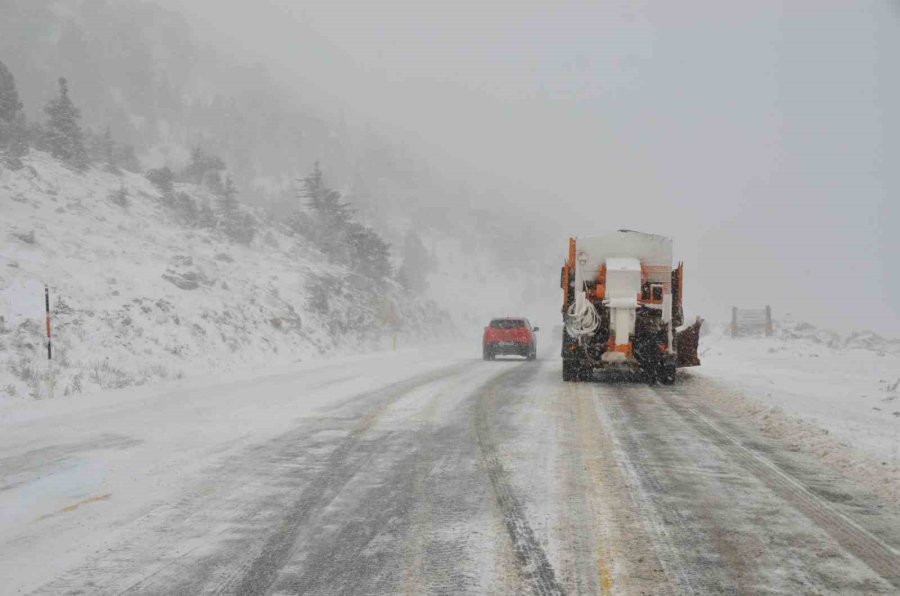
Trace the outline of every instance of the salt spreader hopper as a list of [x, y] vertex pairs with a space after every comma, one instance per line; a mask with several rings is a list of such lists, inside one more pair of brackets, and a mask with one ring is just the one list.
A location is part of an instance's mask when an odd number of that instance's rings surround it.
[[570, 238], [568, 258], [560, 273], [563, 296], [562, 314], [565, 323], [562, 342], [563, 376], [564, 381], [590, 380], [599, 368], [639, 373], [650, 382], [674, 383], [676, 368], [700, 365], [697, 353], [700, 327], [703, 322], [698, 318], [691, 326], [683, 327], [683, 263], [673, 269], [672, 239], [666, 237], [627, 230], [594, 236]]

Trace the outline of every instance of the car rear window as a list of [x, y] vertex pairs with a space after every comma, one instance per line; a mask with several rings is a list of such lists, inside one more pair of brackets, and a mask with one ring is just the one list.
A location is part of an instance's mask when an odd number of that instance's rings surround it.
[[511, 329], [522, 328], [526, 327], [524, 320], [518, 319], [496, 319], [490, 322], [490, 328], [501, 329]]

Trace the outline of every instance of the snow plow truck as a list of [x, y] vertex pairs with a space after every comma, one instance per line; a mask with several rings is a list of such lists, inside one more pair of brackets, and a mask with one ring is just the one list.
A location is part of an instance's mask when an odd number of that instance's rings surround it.
[[677, 367], [699, 366], [698, 350], [699, 332], [702, 320], [698, 318], [692, 325], [684, 326], [683, 299], [683, 262], [673, 269], [672, 239], [666, 237], [627, 230], [594, 236], [570, 238], [568, 257], [561, 271], [562, 311], [564, 324], [561, 355], [563, 380], [569, 382], [592, 380], [597, 371], [617, 371], [638, 374], [651, 383], [674, 384]]

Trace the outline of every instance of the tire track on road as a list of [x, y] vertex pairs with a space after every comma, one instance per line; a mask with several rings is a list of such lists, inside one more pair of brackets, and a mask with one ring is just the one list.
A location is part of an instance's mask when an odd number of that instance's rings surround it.
[[762, 454], [749, 448], [714, 421], [686, 402], [687, 398], [676, 389], [656, 389], [662, 400], [698, 432], [716, 444], [783, 499], [791, 504], [848, 551], [896, 588], [900, 588], [900, 551], [887, 543], [834, 507]]
[[737, 460], [733, 453], [699, 430], [660, 397], [668, 390], [635, 385], [623, 389], [621, 395], [605, 402], [624, 453], [620, 461], [633, 478], [633, 495], [642, 505], [645, 525], [652, 534], [667, 574], [677, 593], [858, 593], [875, 594], [894, 593], [894, 588], [838, 544], [827, 534]]
[[626, 476], [621, 469], [612, 437], [613, 429], [602, 423], [597, 414], [598, 400], [607, 398], [592, 384], [564, 384], [557, 394], [555, 406], [560, 422], [560, 448], [558, 469], [563, 490], [559, 498], [563, 506], [561, 520], [566, 536], [564, 547], [575, 561], [567, 571], [576, 593], [633, 594], [668, 594], [672, 592], [650, 537], [643, 528], [640, 511], [635, 500], [630, 497]]
[[258, 554], [248, 565], [233, 576], [237, 581], [222, 586], [216, 593], [264, 593], [275, 583], [281, 570], [296, 552], [298, 539], [314, 513], [323, 509], [332, 501], [372, 456], [374, 452], [360, 449], [362, 437], [391, 405], [407, 394], [422, 386], [438, 382], [462, 373], [472, 365], [467, 362], [436, 372], [430, 372], [394, 384], [353, 401], [374, 402], [374, 406], [352, 427], [348, 438], [342, 442], [328, 458], [321, 473], [317, 477], [304, 480], [305, 487], [297, 499], [286, 507], [288, 513], [276, 526], [280, 529], [268, 538]]
[[[452, 482], [442, 482], [440, 489], [430, 484], [443, 476], [446, 466], [474, 447], [466, 435], [467, 419], [458, 407], [485, 372], [477, 365], [460, 375], [439, 384], [425, 394], [412, 396], [393, 407], [390, 420], [381, 420], [369, 447], [377, 453], [332, 503], [312, 520], [295, 555], [280, 571], [270, 591], [277, 594], [326, 593], [395, 594], [405, 589], [417, 594], [434, 591], [463, 592], [474, 584], [464, 536], [452, 532], [453, 526], [474, 515], [466, 494], [466, 477], [474, 479], [474, 471], [452, 467]], [[445, 417], [439, 422], [435, 419], [441, 408]]]
[[[474, 365], [467, 361], [392, 383], [343, 401], [344, 407], [328, 408], [326, 415], [304, 418], [295, 430], [261, 444], [251, 446], [222, 461], [194, 486], [190, 493], [171, 506], [162, 504], [149, 527], [143, 528], [116, 547], [38, 589], [42, 593], [76, 592], [103, 593], [263, 593], [292, 553], [297, 538], [312, 515], [327, 505], [365, 464], [373, 453], [366, 449], [365, 434], [391, 405], [415, 389], [461, 374]], [[151, 546], [145, 546], [149, 534]], [[344, 376], [330, 382], [346, 380]]]
[[642, 523], [652, 538], [657, 558], [674, 591], [681, 594], [705, 594], [701, 572], [682, 555], [680, 545], [673, 530], [682, 535], [693, 534], [690, 522], [677, 511], [668, 518], [664, 517], [652, 495], [665, 492], [656, 476], [643, 465], [647, 455], [640, 436], [632, 421], [636, 416], [632, 413], [625, 414], [624, 407], [632, 405], [632, 396], [620, 385], [597, 387], [598, 399], [595, 410], [602, 425], [610, 430], [610, 437], [620, 469], [627, 480], [630, 496], [640, 514]]
[[602, 585], [600, 563], [606, 559], [605, 554], [594, 555], [606, 549], [600, 542], [608, 538], [608, 532], [600, 532], [598, 514], [595, 505], [596, 496], [589, 484], [592, 479], [586, 459], [594, 455], [585, 451], [585, 437], [580, 430], [586, 425], [582, 417], [581, 405], [588, 388], [580, 385], [568, 384], [558, 391], [554, 404], [557, 420], [560, 452], [557, 456], [557, 472], [559, 488], [558, 500], [561, 508], [559, 524], [560, 540], [563, 554], [559, 563], [559, 579], [575, 594], [599, 593]]
[[[504, 524], [523, 573], [530, 583], [533, 593], [543, 596], [557, 596], [565, 593], [545, 552], [528, 521], [523, 505], [513, 488], [497, 448], [497, 430], [491, 426], [490, 419], [500, 414], [500, 410], [509, 398], [509, 383], [513, 370], [494, 378], [479, 390], [474, 413], [474, 427], [483, 465], [503, 517]], [[520, 380], [523, 384], [535, 376], [539, 369], [535, 366]]]

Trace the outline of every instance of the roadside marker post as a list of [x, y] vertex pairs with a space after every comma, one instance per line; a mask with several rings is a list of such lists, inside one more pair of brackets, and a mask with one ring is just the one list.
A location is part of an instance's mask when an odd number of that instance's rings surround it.
[[49, 304], [49, 288], [45, 284], [45, 302], [46, 324], [47, 348], [47, 357], [48, 361], [52, 359], [51, 332], [51, 318]]
[[47, 349], [47, 385], [50, 399], [54, 398], [55, 381], [52, 368], [52, 349], [51, 326], [51, 316], [49, 304], [49, 287], [45, 284], [45, 302]]
[[391, 325], [392, 331], [392, 351], [397, 352], [398, 336], [398, 318], [395, 305], [392, 300], [389, 304], [389, 320]]
[[386, 298], [381, 302], [380, 311], [381, 320], [389, 326], [391, 337], [391, 350], [396, 352], [398, 345], [399, 318], [395, 304], [392, 300]]

